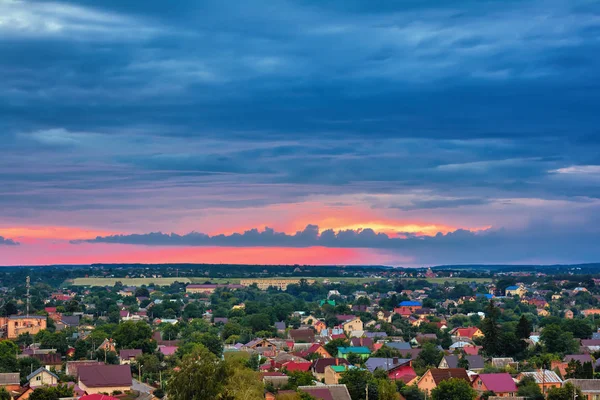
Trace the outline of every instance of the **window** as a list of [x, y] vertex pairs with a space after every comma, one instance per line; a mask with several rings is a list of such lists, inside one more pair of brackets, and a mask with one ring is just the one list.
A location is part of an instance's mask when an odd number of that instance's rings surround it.
[[40, 381], [41, 380], [41, 376], [39, 375], [37, 376], [36, 377], [36, 381]]

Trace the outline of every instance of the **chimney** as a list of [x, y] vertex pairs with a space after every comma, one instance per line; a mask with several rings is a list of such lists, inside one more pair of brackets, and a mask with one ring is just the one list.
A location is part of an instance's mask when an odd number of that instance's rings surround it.
[[339, 358], [335, 358], [335, 365], [338, 366], [339, 364]]
[[398, 359], [399, 358], [395, 357], [393, 359], [393, 365], [399, 364], [398, 363]]
[[275, 364], [275, 360], [273, 359], [271, 359], [271, 367], [274, 368]]

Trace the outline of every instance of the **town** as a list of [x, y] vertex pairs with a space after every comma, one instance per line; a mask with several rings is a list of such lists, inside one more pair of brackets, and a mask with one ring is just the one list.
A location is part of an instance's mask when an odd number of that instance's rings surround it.
[[[89, 268], [66, 270], [72, 278], [55, 285], [62, 269], [20, 269], [2, 274], [1, 286], [0, 399], [228, 399], [419, 400], [515, 398], [561, 400], [600, 398], [600, 319], [600, 279], [594, 278], [594, 267], [497, 269], [440, 267], [432, 269], [339, 268], [327, 278], [327, 269], [304, 267], [281, 267], [281, 276], [257, 267], [230, 269], [228, 274], [240, 274], [240, 278], [212, 278], [194, 268], [153, 267], [155, 271], [139, 267], [95, 268], [96, 276], [88, 276]], [[194, 272], [202, 278], [189, 278]]]

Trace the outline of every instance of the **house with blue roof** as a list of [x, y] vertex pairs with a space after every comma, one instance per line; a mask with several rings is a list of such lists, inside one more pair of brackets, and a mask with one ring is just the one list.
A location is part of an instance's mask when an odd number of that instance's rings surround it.
[[422, 303], [417, 301], [403, 301], [399, 303], [400, 308], [401, 307], [422, 307]]
[[512, 286], [508, 286], [505, 290], [505, 295], [508, 296], [517, 296], [521, 297], [526, 294], [527, 290], [526, 289], [523, 285], [514, 285]]
[[422, 308], [422, 303], [417, 301], [403, 301], [399, 303], [398, 307], [394, 308], [394, 313], [399, 314], [404, 317], [407, 317], [411, 315], [416, 311]]

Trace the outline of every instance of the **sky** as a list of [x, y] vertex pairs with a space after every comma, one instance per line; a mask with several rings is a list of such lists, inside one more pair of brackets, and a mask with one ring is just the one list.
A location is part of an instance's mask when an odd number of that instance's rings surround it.
[[108, 262], [298, 264], [378, 264], [412, 266], [465, 263], [575, 263], [600, 262], [600, 0], [402, 0], [196, 0], [135, 2], [118, 0], [40, 1], [0, 0], [0, 265], [80, 264]]

